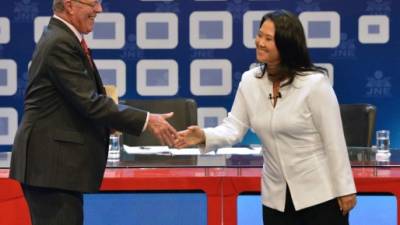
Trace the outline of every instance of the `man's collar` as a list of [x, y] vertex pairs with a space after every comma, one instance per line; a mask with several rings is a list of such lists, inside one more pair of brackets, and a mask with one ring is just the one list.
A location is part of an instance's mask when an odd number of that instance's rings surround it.
[[65, 20], [58, 16], [54, 14], [53, 16], [54, 18], [59, 20], [65, 24], [75, 35], [78, 39], [80, 43], [83, 37], [83, 35], [71, 24]]

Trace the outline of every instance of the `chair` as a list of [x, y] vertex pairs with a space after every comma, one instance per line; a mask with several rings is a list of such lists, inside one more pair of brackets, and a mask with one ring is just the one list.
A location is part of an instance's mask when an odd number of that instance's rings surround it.
[[[196, 102], [192, 99], [182, 98], [175, 98], [173, 99], [150, 99], [146, 100], [142, 99], [137, 99], [121, 100], [121, 104], [129, 105], [130, 106], [141, 109], [146, 110], [152, 113], [162, 113], [175, 112], [172, 118], [168, 119], [168, 122], [177, 130], [181, 130], [185, 129], [189, 126], [193, 125], [197, 125], [197, 106]], [[147, 131], [144, 131], [140, 136], [136, 136], [124, 133], [123, 136], [123, 144], [131, 146], [148, 146], [150, 145], [157, 146], [162, 144], [159, 141]]]
[[344, 132], [345, 137], [347, 146], [351, 146], [370, 147], [372, 144], [372, 139], [375, 126], [376, 111], [376, 107], [370, 104], [340, 104], [340, 110]]
[[0, 209], [1, 213], [0, 220], [0, 224], [15, 225], [31, 225], [31, 221], [29, 209], [28, 205], [24, 197], [23, 191], [22, 191], [20, 183], [14, 180], [6, 178], [0, 178]]

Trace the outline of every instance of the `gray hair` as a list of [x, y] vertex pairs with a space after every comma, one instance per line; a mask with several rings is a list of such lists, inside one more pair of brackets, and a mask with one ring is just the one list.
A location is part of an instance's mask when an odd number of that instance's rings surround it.
[[60, 12], [64, 11], [64, 0], [53, 0], [53, 7], [52, 5], [53, 12]]

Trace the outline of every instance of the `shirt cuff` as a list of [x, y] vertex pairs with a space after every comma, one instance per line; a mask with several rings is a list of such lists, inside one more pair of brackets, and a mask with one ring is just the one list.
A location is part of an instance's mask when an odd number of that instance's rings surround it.
[[142, 130], [143, 133], [146, 129], [148, 124], [149, 116], [149, 114], [151, 113], [147, 112], [146, 120]]

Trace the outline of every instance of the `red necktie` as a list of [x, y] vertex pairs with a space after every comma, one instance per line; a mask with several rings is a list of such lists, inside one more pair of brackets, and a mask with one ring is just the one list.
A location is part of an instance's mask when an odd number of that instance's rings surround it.
[[89, 62], [93, 69], [93, 66], [90, 54], [89, 49], [84, 39], [82, 37], [81, 44], [81, 45], [86, 56]]

